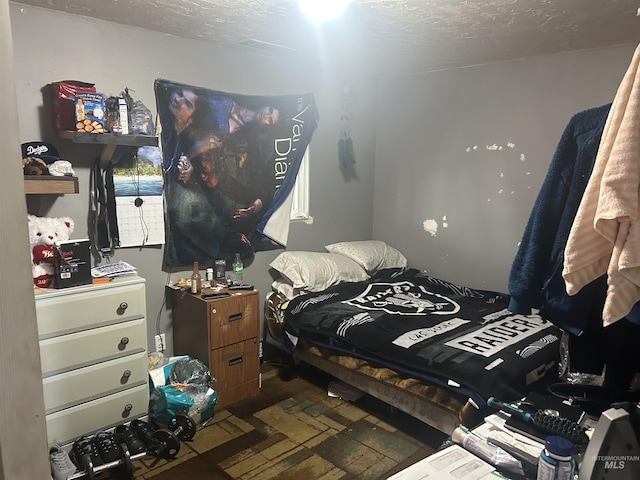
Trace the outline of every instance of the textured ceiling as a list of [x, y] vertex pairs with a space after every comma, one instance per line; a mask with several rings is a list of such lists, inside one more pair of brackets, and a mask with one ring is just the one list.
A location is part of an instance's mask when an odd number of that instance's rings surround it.
[[21, 0], [16, 2], [96, 18], [232, 47], [249, 48], [264, 55], [331, 55], [349, 62], [355, 58], [371, 60], [372, 73], [385, 76], [397, 75], [516, 59], [536, 55], [637, 42], [640, 37], [640, 18], [637, 14], [640, 0], [353, 0], [343, 17], [320, 27], [311, 25], [301, 14], [293, 0]]

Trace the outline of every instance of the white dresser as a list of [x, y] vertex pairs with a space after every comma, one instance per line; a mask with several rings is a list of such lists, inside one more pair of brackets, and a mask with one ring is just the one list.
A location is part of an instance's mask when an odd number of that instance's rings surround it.
[[102, 285], [87, 285], [37, 293], [35, 298], [42, 372], [48, 443], [63, 444], [70, 442], [81, 436], [147, 415], [149, 398], [145, 286], [145, 280], [139, 277], [127, 277]]

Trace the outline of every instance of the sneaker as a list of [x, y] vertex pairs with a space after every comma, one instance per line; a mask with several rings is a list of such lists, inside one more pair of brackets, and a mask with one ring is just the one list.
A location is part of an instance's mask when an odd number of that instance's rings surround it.
[[76, 466], [81, 470], [85, 470], [85, 464], [84, 457], [88, 455], [94, 467], [103, 464], [103, 462], [94, 444], [94, 440], [90, 435], [85, 435], [78, 438], [73, 444], [72, 448], [73, 456], [73, 460]]
[[103, 462], [108, 463], [116, 461], [123, 457], [123, 453], [120, 445], [113, 434], [109, 432], [100, 431], [95, 434], [93, 441], [95, 447]]
[[144, 452], [146, 449], [146, 445], [141, 439], [137, 437], [131, 426], [127, 424], [123, 424], [116, 426], [114, 431], [117, 441], [122, 444], [125, 444], [131, 455], [133, 455]]
[[62, 449], [59, 445], [55, 444], [49, 448], [49, 457], [52, 479], [57, 480], [67, 480], [68, 477], [76, 472], [76, 467], [71, 461], [69, 456], [66, 451]]

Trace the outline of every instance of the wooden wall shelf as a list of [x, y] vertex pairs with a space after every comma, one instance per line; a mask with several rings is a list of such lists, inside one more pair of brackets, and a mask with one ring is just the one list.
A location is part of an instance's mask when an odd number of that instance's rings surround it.
[[129, 134], [117, 135], [109, 133], [91, 133], [87, 132], [59, 131], [59, 136], [64, 139], [71, 140], [75, 143], [97, 144], [104, 145], [115, 144], [113, 145], [133, 146], [137, 147], [142, 146], [158, 146], [158, 137], [146, 135], [133, 135]]
[[61, 138], [73, 141], [74, 143], [93, 144], [104, 145], [103, 151], [100, 158], [103, 168], [110, 162], [116, 163], [124, 151], [133, 147], [154, 146], [158, 145], [158, 136], [124, 134], [122, 135], [117, 135], [110, 133], [96, 133], [65, 131], [57, 132]]
[[[100, 159], [103, 168], [110, 162], [116, 163], [119, 158], [127, 149], [145, 146], [158, 146], [158, 137], [143, 135], [116, 135], [108, 133], [97, 134], [84, 132], [62, 131], [58, 133], [60, 138], [73, 141], [75, 143], [104, 145]], [[35, 175], [31, 176], [24, 176], [25, 194], [74, 194], [79, 193], [78, 178], [67, 176]]]
[[43, 175], [32, 175], [30, 176], [24, 176], [25, 190], [25, 194], [74, 194], [79, 193], [78, 181], [78, 177]]

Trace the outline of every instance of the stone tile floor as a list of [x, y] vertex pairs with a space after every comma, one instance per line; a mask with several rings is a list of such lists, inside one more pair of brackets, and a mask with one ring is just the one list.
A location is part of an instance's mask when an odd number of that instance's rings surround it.
[[148, 456], [135, 461], [135, 480], [229, 479], [254, 480], [280, 479], [285, 480], [345, 480], [349, 479], [372, 480], [383, 479], [427, 456], [446, 439], [446, 435], [366, 395], [353, 402], [328, 396], [327, 387], [331, 378], [314, 369], [307, 369], [294, 379], [282, 380], [280, 368], [265, 364], [262, 368], [262, 388], [257, 396], [215, 411], [214, 416], [205, 427], [199, 428], [193, 440], [188, 442], [183, 441], [177, 457], [171, 461], [161, 460]]

